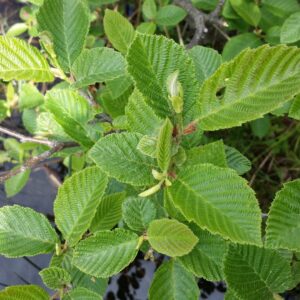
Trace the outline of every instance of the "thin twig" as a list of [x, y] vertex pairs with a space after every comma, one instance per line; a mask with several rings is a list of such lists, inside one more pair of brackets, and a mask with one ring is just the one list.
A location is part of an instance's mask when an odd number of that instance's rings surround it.
[[221, 13], [223, 6], [225, 2], [225, 0], [220, 0], [218, 4], [215, 9], [216, 10], [214, 10], [210, 13], [210, 17], [211, 19], [215, 19], [218, 18]]

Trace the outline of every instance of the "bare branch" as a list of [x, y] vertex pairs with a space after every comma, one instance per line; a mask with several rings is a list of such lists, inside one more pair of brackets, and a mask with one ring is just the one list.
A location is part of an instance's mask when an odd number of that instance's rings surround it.
[[213, 20], [217, 18], [218, 18], [221, 13], [223, 6], [225, 2], [225, 0], [220, 0], [214, 11], [212, 11], [209, 15], [211, 20]]

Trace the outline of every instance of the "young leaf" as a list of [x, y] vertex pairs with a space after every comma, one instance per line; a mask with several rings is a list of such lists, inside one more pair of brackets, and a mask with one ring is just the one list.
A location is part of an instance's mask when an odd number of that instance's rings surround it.
[[159, 219], [151, 222], [148, 228], [147, 233], [148, 239], [150, 244], [154, 249], [160, 253], [173, 257], [178, 256], [182, 256], [189, 253], [194, 247], [198, 241], [198, 239], [190, 229], [185, 224], [181, 223], [176, 220], [166, 219]]
[[145, 155], [155, 158], [157, 157], [157, 138], [152, 136], [143, 136], [139, 143], [137, 147], [138, 150]]
[[283, 292], [288, 289], [292, 281], [291, 269], [288, 261], [275, 251], [272, 250], [249, 245], [235, 245], [231, 244], [225, 259], [224, 268], [225, 277], [230, 289], [240, 298], [247, 300], [266, 299], [274, 299], [272, 294]]
[[282, 27], [281, 26], [280, 42], [282, 43], [291, 44], [289, 43], [294, 43], [300, 40], [300, 12], [298, 11], [293, 14], [286, 19]]
[[114, 48], [121, 52], [121, 53], [126, 54], [130, 44], [134, 38], [135, 34], [134, 28], [130, 22], [118, 12], [106, 9], [104, 18], [103, 23], [104, 21], [104, 29], [107, 36], [109, 40], [112, 44]]
[[156, 205], [148, 198], [144, 198], [130, 197], [125, 200], [122, 206], [122, 212], [123, 218], [128, 227], [133, 230], [138, 232], [142, 232], [147, 228], [151, 221], [155, 219], [157, 215], [157, 210]]
[[90, 20], [90, 13], [86, 1], [78, 0], [44, 0], [43, 4], [40, 8], [37, 15], [37, 19], [40, 31], [46, 31], [50, 33], [53, 40], [54, 50], [58, 58], [59, 63], [64, 70], [68, 71], [85, 46], [85, 40], [88, 33]]
[[45, 285], [49, 288], [55, 290], [62, 288], [71, 282], [71, 277], [69, 273], [65, 270], [61, 268], [55, 267], [48, 267], [50, 268], [43, 269], [39, 274], [41, 277]]
[[199, 239], [198, 243], [190, 253], [177, 259], [181, 262], [185, 268], [191, 272], [198, 277], [202, 277], [209, 281], [217, 281], [224, 280], [223, 266], [223, 262], [225, 255], [227, 251], [227, 242], [218, 235], [213, 235], [207, 231], [203, 230], [196, 226], [192, 226], [192, 230]]
[[73, 289], [63, 296], [62, 300], [83, 300], [81, 299], [88, 300], [102, 300], [103, 298], [98, 294], [94, 292], [82, 287], [78, 287], [78, 288]]
[[272, 248], [280, 248], [292, 250], [296, 251], [300, 251], [300, 179], [286, 183], [283, 188], [283, 189], [278, 192], [271, 206], [267, 222], [266, 237], [266, 246]]
[[238, 175], [242, 175], [248, 172], [251, 168], [251, 161], [236, 149], [232, 147], [226, 145], [225, 148], [226, 158], [229, 169], [230, 168], [236, 171]]
[[149, 300], [158, 300], [162, 299], [167, 300], [195, 300], [199, 299], [200, 293], [199, 289], [196, 283], [194, 276], [185, 269], [176, 261], [170, 260], [170, 261], [163, 263], [155, 273], [149, 291]]
[[170, 164], [172, 153], [172, 142], [173, 126], [169, 119], [166, 119], [161, 128], [158, 137], [156, 148], [157, 158], [158, 164], [161, 169], [163, 172], [167, 172]]
[[173, 5], [167, 5], [160, 8], [157, 13], [156, 16], [155, 20], [158, 25], [163, 26], [174, 26], [181, 22], [186, 16], [187, 14], [185, 10], [180, 7]]
[[121, 76], [125, 75], [125, 61], [121, 54], [117, 52], [112, 49], [103, 47], [101, 48], [96, 48], [89, 50], [84, 50], [77, 58], [72, 66], [71, 70], [76, 80], [73, 86], [79, 88], [94, 84], [98, 82], [103, 82], [114, 79]]
[[29, 178], [30, 174], [30, 170], [25, 170], [25, 171], [18, 174], [12, 177], [5, 181], [5, 190], [7, 197], [12, 197], [17, 194], [23, 189], [27, 182]]
[[289, 100], [300, 91], [300, 50], [297, 48], [280, 45], [275, 47], [263, 46], [256, 49], [248, 49], [244, 51], [232, 61], [221, 66], [203, 85], [200, 91], [198, 106], [198, 120], [202, 129], [207, 130], [215, 130], [237, 126], [241, 125], [242, 123], [256, 119], [277, 108]]
[[125, 192], [116, 193], [107, 195], [103, 197], [99, 204], [95, 215], [92, 221], [90, 228], [91, 231], [94, 232], [101, 230], [107, 230], [111, 229], [119, 222], [122, 217], [122, 204], [124, 200], [125, 196]]
[[27, 285], [21, 286], [14, 286], [8, 287], [1, 291], [0, 292], [0, 300], [49, 300], [49, 296], [47, 292], [40, 287], [39, 286], [31, 285]]
[[65, 181], [63, 185], [59, 189], [57, 197], [54, 204], [54, 210], [56, 222], [59, 229], [70, 246], [74, 245], [78, 242], [89, 227], [96, 212], [98, 206], [106, 188], [108, 181], [107, 176], [97, 167], [91, 167], [76, 173], [71, 177]]
[[80, 242], [75, 249], [73, 260], [74, 265], [84, 272], [96, 277], [106, 278], [118, 273], [131, 263], [135, 258], [138, 252], [138, 246], [139, 238], [135, 233], [122, 229], [116, 229], [113, 231], [98, 231], [95, 235]]
[[46, 98], [46, 108], [53, 114], [54, 118], [69, 136], [76, 141], [77, 141], [82, 145], [86, 147], [90, 147], [94, 144], [88, 135], [87, 130], [85, 126], [88, 121], [92, 118], [93, 111], [86, 100], [74, 91], [67, 89], [63, 90], [57, 89], [59, 90], [53, 90], [47, 93]]
[[19, 99], [19, 104], [20, 110], [31, 108], [34, 108], [44, 103], [44, 97], [38, 90], [34, 85], [27, 83], [29, 84], [23, 84], [21, 88]]
[[156, 16], [157, 12], [157, 8], [156, 5], [155, 0], [144, 0], [143, 2], [142, 11], [144, 16], [148, 19], [153, 20]]
[[31, 46], [23, 40], [15, 38], [0, 36], [0, 57], [1, 61], [0, 68], [0, 79], [7, 81], [9, 81], [13, 79], [18, 80], [31, 80], [37, 82], [48, 82], [53, 81], [54, 78], [52, 74], [49, 66], [46, 60], [36, 48]]
[[135, 133], [122, 133], [118, 134], [111, 134], [99, 140], [90, 151], [90, 156], [93, 161], [110, 176], [122, 182], [134, 185], [135, 186], [150, 185], [154, 183], [154, 180], [151, 172], [155, 165], [154, 159], [143, 155], [137, 148], [138, 143], [142, 136], [142, 135]]
[[197, 78], [200, 84], [200, 85], [218, 69], [222, 62], [222, 56], [215, 50], [211, 48], [200, 46], [196, 46], [189, 50], [188, 53], [189, 55], [193, 60], [195, 66]]
[[7, 206], [0, 208], [0, 253], [5, 256], [15, 258], [13, 257], [32, 256], [44, 253], [48, 253], [54, 250], [56, 245], [59, 241], [54, 229], [44, 215], [40, 214], [29, 208], [21, 207], [17, 205], [12, 206]]
[[237, 175], [235, 171], [207, 164], [203, 164], [184, 168], [178, 175], [176, 180], [169, 189], [169, 192], [175, 205], [189, 221], [193, 221], [203, 229], [207, 229], [214, 234], [219, 234], [223, 237], [235, 242], [261, 245], [261, 213], [253, 190], [248, 186], [246, 181]]
[[185, 123], [192, 120], [189, 113], [196, 100], [196, 98], [199, 92], [196, 78], [194, 65], [191, 59], [185, 51], [183, 47], [168, 39], [162, 36], [146, 35], [138, 34], [132, 43], [130, 47], [126, 58], [128, 63], [128, 70], [135, 82], [136, 86], [140, 92], [144, 95], [145, 99], [158, 116], [165, 118], [167, 116], [172, 114], [172, 109], [168, 99], [167, 86], [167, 80], [170, 74], [179, 71], [179, 81], [182, 85], [184, 96], [184, 109]]

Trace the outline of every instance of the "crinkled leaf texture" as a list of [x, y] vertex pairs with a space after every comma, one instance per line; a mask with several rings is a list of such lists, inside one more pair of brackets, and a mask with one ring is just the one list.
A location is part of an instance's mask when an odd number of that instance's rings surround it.
[[82, 287], [78, 287], [70, 291], [66, 294], [64, 296], [62, 299], [63, 300], [102, 300], [102, 297], [98, 294], [94, 292]]
[[262, 248], [250, 245], [235, 245], [231, 244], [225, 259], [224, 272], [229, 287], [239, 298], [247, 300], [268, 299], [274, 299], [272, 294], [287, 291], [293, 280], [289, 261], [282, 257], [279, 253], [274, 250]]
[[155, 182], [150, 170], [155, 169], [155, 160], [142, 154], [137, 148], [139, 141], [143, 136], [141, 134], [133, 133], [114, 133], [116, 134], [111, 134], [99, 140], [90, 151], [90, 156], [93, 161], [110, 176], [115, 178], [121, 182], [131, 184], [135, 186], [150, 185]]
[[267, 222], [266, 237], [266, 246], [273, 248], [282, 248], [296, 251], [300, 251], [300, 180], [299, 179], [292, 181], [285, 184], [282, 190], [278, 192], [271, 206]]
[[198, 239], [187, 225], [181, 223], [174, 219], [159, 219], [151, 222], [148, 228], [147, 232], [148, 240], [153, 249], [159, 252], [167, 255], [173, 257], [178, 256], [182, 256], [190, 252], [194, 247], [198, 241]]
[[68, 71], [85, 46], [85, 40], [88, 33], [90, 21], [90, 14], [86, 0], [44, 0], [43, 4], [39, 10], [37, 15], [37, 19], [40, 31], [46, 31], [50, 33], [53, 40], [54, 50], [58, 58], [60, 64], [64, 70]]
[[96, 277], [107, 278], [120, 272], [134, 260], [138, 252], [138, 245], [139, 237], [134, 233], [124, 229], [116, 229], [113, 231], [98, 231], [95, 235], [80, 242], [75, 249], [73, 260], [74, 265], [84, 272]]
[[289, 47], [282, 45], [274, 47], [264, 46], [254, 49], [247, 49], [231, 61], [222, 65], [202, 86], [198, 97], [197, 114], [200, 127], [205, 130], [217, 130], [241, 125], [242, 123], [256, 119], [273, 110], [281, 106], [295, 95], [300, 92], [300, 50], [295, 47]]
[[195, 280], [194, 276], [184, 268], [177, 262], [171, 259], [170, 261], [163, 263], [155, 273], [149, 291], [149, 300], [160, 300], [162, 299], [167, 300], [195, 300], [199, 299], [200, 293], [199, 289]]
[[226, 145], [225, 148], [226, 157], [227, 163], [229, 168], [234, 169], [237, 173], [238, 175], [242, 175], [248, 172], [251, 168], [251, 161], [236, 149], [232, 147]]
[[41, 277], [45, 285], [49, 288], [54, 290], [59, 289], [63, 287], [67, 284], [71, 282], [71, 277], [69, 273], [65, 270], [61, 268], [55, 267], [50, 267], [42, 270], [39, 274]]
[[261, 213], [253, 190], [248, 186], [246, 181], [237, 175], [235, 171], [228, 169], [219, 167], [209, 164], [201, 164], [183, 169], [178, 175], [176, 180], [169, 189], [169, 195], [175, 205], [189, 221], [193, 221], [203, 229], [207, 229], [214, 234], [220, 234], [221, 236], [234, 242], [254, 244], [261, 245]]
[[106, 174], [97, 167], [90, 167], [76, 173], [71, 177], [67, 179], [59, 189], [54, 205], [55, 220], [58, 227], [67, 241], [69, 245], [73, 246], [80, 240], [82, 236], [88, 229], [93, 219], [99, 204], [106, 188], [108, 181]]
[[49, 296], [41, 287], [33, 285], [27, 285], [21, 286], [14, 286], [8, 287], [1, 291], [0, 294], [0, 300], [49, 300]]
[[13, 257], [32, 256], [44, 253], [48, 253], [54, 250], [56, 245], [59, 241], [54, 229], [44, 215], [40, 214], [29, 208], [22, 207], [17, 205], [12, 206], [7, 206], [0, 208], [0, 253], [8, 257]]
[[31, 80], [37, 82], [48, 82], [53, 81], [54, 78], [51, 72], [49, 65], [46, 60], [37, 49], [31, 46], [23, 40], [15, 38], [0, 36], [0, 79], [7, 81], [14, 80]]

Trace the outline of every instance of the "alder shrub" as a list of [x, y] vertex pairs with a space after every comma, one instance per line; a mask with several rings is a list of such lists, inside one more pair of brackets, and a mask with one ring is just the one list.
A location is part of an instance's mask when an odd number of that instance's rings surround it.
[[[36, 138], [51, 140], [54, 146], [71, 142], [72, 147], [62, 149], [55, 156], [78, 154], [83, 155], [86, 167], [66, 179], [60, 188], [54, 203], [55, 227], [41, 214], [32, 209], [16, 205], [0, 207], [0, 254], [12, 258], [49, 253], [53, 254], [49, 267], [39, 272], [43, 282], [62, 299], [102, 299], [107, 279], [119, 273], [134, 261], [139, 251], [143, 252], [146, 259], [155, 259], [158, 253], [167, 257], [156, 271], [148, 293], [150, 300], [170, 299], [187, 300], [198, 299], [200, 294], [196, 279], [200, 277], [210, 281], [225, 281], [228, 288], [225, 299], [281, 299], [281, 294], [295, 287], [300, 281], [300, 180], [291, 181], [280, 187], [265, 221], [254, 192], [242, 176], [248, 169], [248, 160], [236, 149], [224, 144], [221, 140], [201, 145], [203, 133], [231, 128], [259, 118], [280, 107], [300, 93], [300, 51], [298, 47], [281, 45], [273, 46], [264, 45], [255, 49], [246, 49], [233, 59], [223, 63], [221, 57], [215, 50], [200, 46], [187, 50], [167, 37], [137, 33], [127, 20], [115, 11], [107, 10], [104, 19], [104, 26], [107, 37], [115, 49], [104, 47], [84, 49], [89, 26], [89, 13], [84, 1], [45, 0], [37, 14], [41, 51], [18, 38], [0, 36], [0, 78], [5, 81], [54, 82], [44, 96], [28, 82], [28, 101], [42, 97], [38, 116], [24, 119], [25, 126]], [[49, 299], [48, 293], [39, 286], [11, 286], [0, 292], [0, 299]], [[106, 93], [113, 96], [103, 100], [102, 105], [113, 119], [106, 131], [100, 125], [99, 114], [103, 112], [91, 96], [91, 86], [102, 83]], [[295, 110], [300, 106], [297, 96], [292, 104]], [[45, 144], [43, 150], [50, 149]]]

